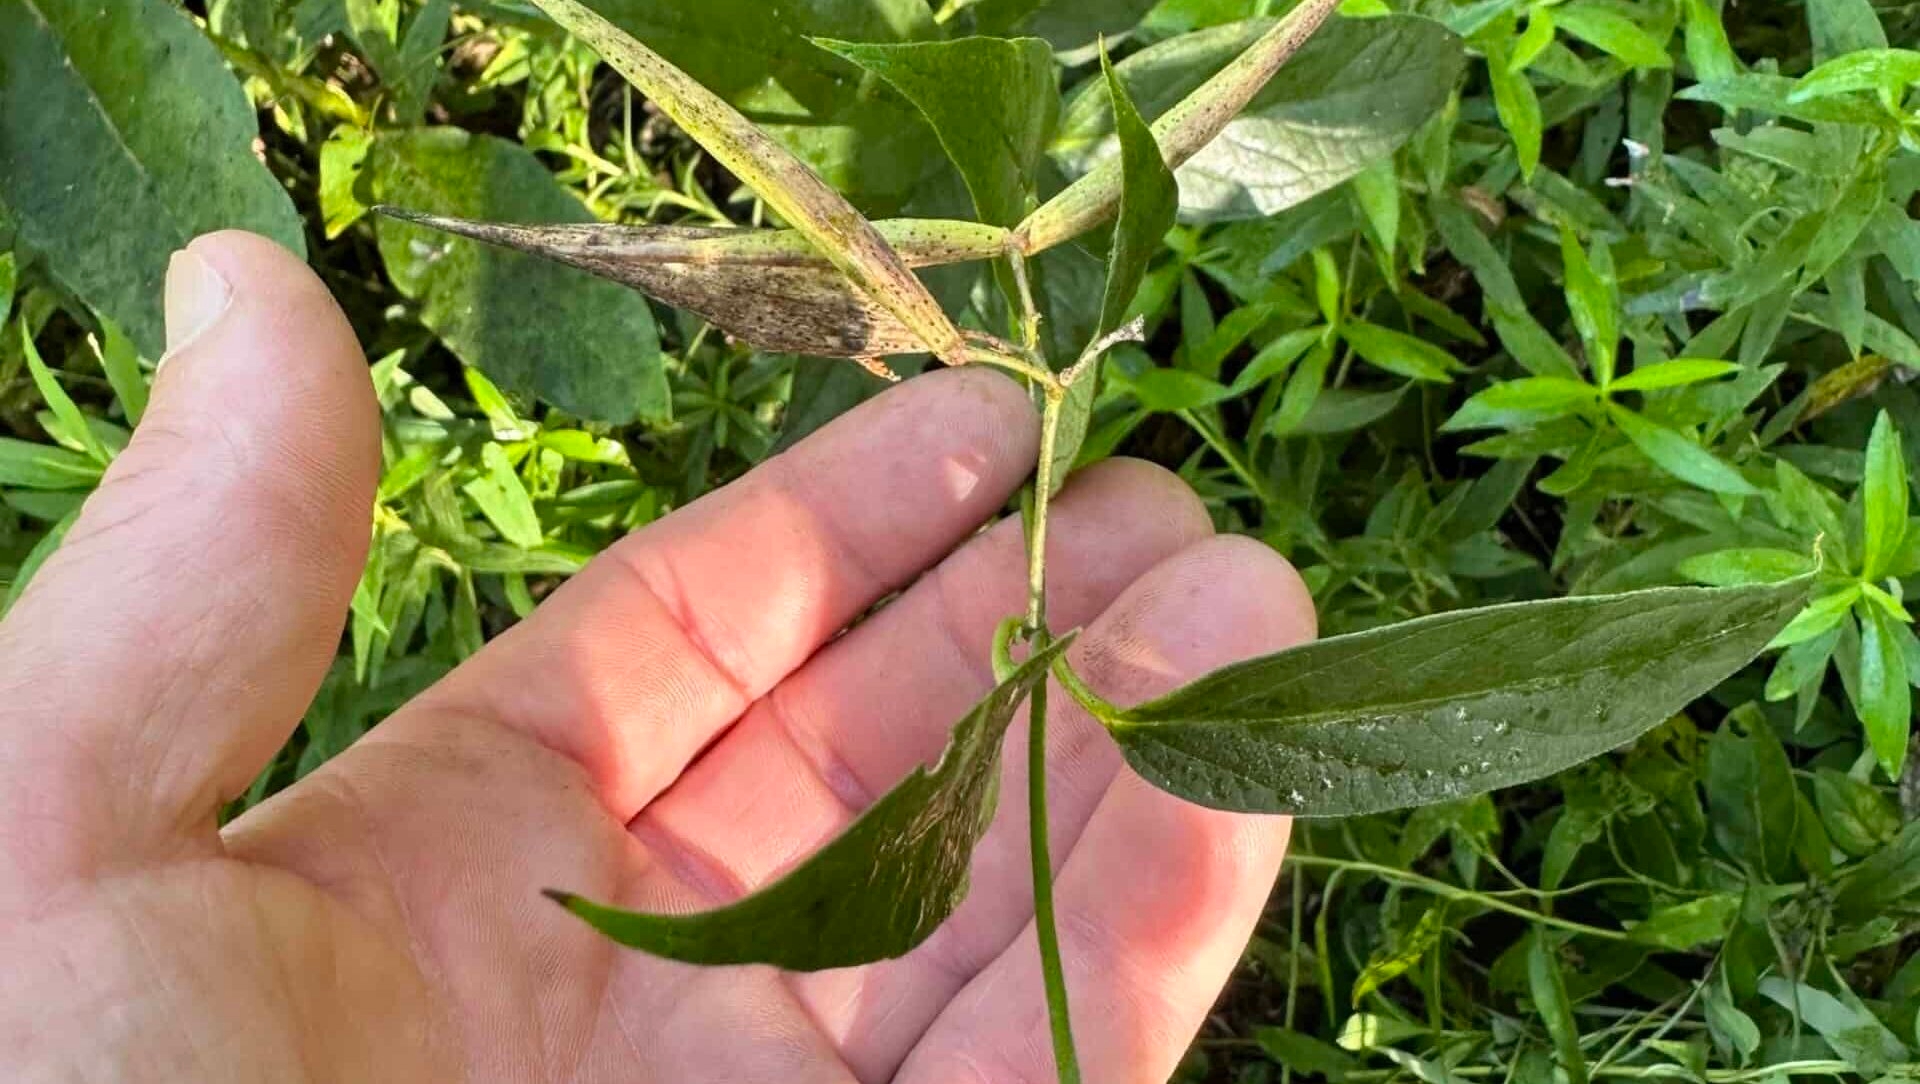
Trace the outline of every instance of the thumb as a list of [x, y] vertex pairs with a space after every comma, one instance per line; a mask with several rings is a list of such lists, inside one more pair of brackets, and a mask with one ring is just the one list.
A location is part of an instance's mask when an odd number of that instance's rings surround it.
[[216, 846], [215, 819], [220, 802], [241, 791], [285, 739], [314, 693], [333, 654], [368, 544], [371, 500], [379, 466], [378, 412], [362, 355], [348, 323], [319, 280], [293, 255], [255, 235], [228, 231], [199, 238], [172, 258], [165, 285], [168, 343], [145, 418], [72, 528], [0, 628], [0, 827], [30, 823], [40, 872], [81, 872], [104, 863]]

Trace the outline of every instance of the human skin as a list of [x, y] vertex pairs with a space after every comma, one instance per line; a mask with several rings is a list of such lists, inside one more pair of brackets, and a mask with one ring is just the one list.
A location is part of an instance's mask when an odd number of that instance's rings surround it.
[[[735, 1081], [1025, 1084], [1053, 1079], [1052, 1054], [1033, 930], [1025, 803], [1005, 800], [973, 861], [971, 895], [930, 941], [900, 960], [812, 975], [673, 964], [617, 947], [539, 895], [548, 885], [646, 910], [708, 909], [763, 885], [825, 843], [914, 766], [936, 758], [951, 724], [991, 686], [990, 643], [997, 622], [1023, 610], [1025, 569], [1017, 520], [988, 527], [1033, 467], [1038, 423], [1017, 385], [990, 371], [937, 371], [879, 396], [739, 481], [624, 539], [458, 670], [297, 785], [221, 829], [217, 810], [246, 787], [294, 728], [332, 658], [363, 559], [380, 456], [379, 413], [353, 332], [321, 284], [299, 260], [256, 236], [226, 232], [197, 239], [168, 272], [169, 347], [147, 416], [70, 533], [0, 628], [0, 1069], [7, 1081]], [[1164, 1081], [1237, 961], [1282, 861], [1288, 822], [1209, 811], [1160, 793], [1133, 775], [1097, 725], [1056, 693], [1048, 741], [1050, 825], [1062, 946], [1078, 1044], [1089, 1082]], [[1314, 611], [1298, 576], [1266, 546], [1213, 534], [1201, 504], [1173, 475], [1146, 463], [1116, 460], [1077, 474], [1056, 505], [1049, 560], [1053, 626], [1084, 627], [1072, 664], [1106, 698], [1134, 703], [1226, 663], [1311, 639]], [[1024, 794], [1025, 721], [1015, 722], [1001, 793]], [[836, 633], [894, 591], [900, 597], [840, 637]]]

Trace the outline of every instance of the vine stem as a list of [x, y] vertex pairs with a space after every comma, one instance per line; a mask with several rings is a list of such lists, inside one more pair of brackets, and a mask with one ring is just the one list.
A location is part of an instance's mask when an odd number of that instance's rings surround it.
[[[1046, 783], [1047, 687], [1044, 681], [1035, 687], [1029, 699], [1028, 778], [1029, 830], [1035, 925], [1059, 1081], [1063, 1084], [1080, 1084], [1081, 1076], [1071, 1029], [1068, 1000], [1055, 917], [1048, 826]], [[1028, 538], [1029, 566], [1028, 634], [1037, 649], [1047, 644], [1045, 560], [1048, 517], [1053, 485], [1053, 460], [1065, 395], [1058, 385], [1042, 387], [1044, 398], [1041, 437]]]
[[1607, 940], [1626, 941], [1632, 938], [1625, 932], [1575, 922], [1510, 903], [1499, 897], [1466, 889], [1414, 873], [1369, 863], [1296, 853], [1287, 858], [1290, 864], [1353, 871], [1377, 876], [1421, 890], [1445, 900], [1468, 902], [1523, 918], [1541, 925]]

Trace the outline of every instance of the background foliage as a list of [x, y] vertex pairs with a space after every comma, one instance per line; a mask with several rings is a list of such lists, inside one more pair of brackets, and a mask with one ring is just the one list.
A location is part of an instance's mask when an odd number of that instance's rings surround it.
[[[1303, 568], [1329, 631], [1351, 631], [1474, 604], [1684, 582], [1743, 583], [1819, 571], [1822, 592], [1770, 655], [1635, 745], [1545, 783], [1417, 812], [1304, 825], [1259, 937], [1184, 1071], [1194, 1080], [1519, 1081], [1668, 1078], [1731, 1084], [1781, 1077], [1920, 1078], [1920, 757], [1906, 756], [1920, 653], [1901, 597], [1920, 567], [1908, 477], [1920, 461], [1920, 115], [1914, 107], [1920, 7], [1867, 1], [1355, 0], [1181, 176], [1181, 214], [1133, 304], [1151, 337], [1110, 364], [1083, 457], [1144, 455], [1183, 473], [1225, 529], [1260, 536]], [[523, 5], [481, 0], [0, 1], [0, 577], [10, 602], [137, 422], [161, 338], [157, 291], [168, 252], [209, 227], [246, 225], [306, 253], [356, 321], [386, 413], [386, 456], [371, 557], [340, 657], [297, 736], [236, 810], [309, 771], [517, 617], [610, 540], [734, 476], [880, 387], [848, 363], [753, 354], [689, 317], [578, 273], [366, 215], [374, 202], [503, 221], [762, 222], [768, 214], [595, 59]], [[593, 5], [774, 130], [870, 214], [965, 215], [977, 179], [954, 171], [908, 93], [807, 40], [898, 44], [977, 32], [1030, 34], [1050, 43], [1064, 95], [1036, 166], [1056, 186], [1113, 150], [1112, 115], [1090, 44], [1109, 34], [1121, 80], [1151, 118], [1232, 56], [1285, 4], [1257, 0], [876, 0], [787, 3], [776, 20], [755, 0], [597, 0]], [[1101, 313], [1099, 254], [1068, 246], [1039, 261], [1055, 303], [1046, 328], [1070, 358]], [[947, 268], [928, 279], [950, 308], [993, 310], [991, 284]]]

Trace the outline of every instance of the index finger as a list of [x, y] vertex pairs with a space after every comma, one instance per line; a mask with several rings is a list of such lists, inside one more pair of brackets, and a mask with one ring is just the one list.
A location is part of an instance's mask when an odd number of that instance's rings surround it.
[[993, 371], [959, 368], [916, 378], [855, 409], [739, 481], [638, 532], [607, 551], [522, 624], [496, 640], [424, 698], [419, 706], [449, 715], [479, 714], [530, 735], [583, 765], [614, 816], [628, 820], [740, 714], [867, 608], [914, 579], [995, 514], [1035, 466], [1038, 419], [1021, 388]]

